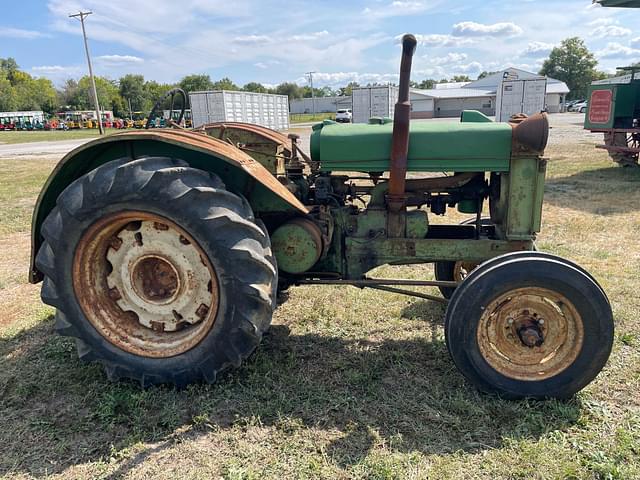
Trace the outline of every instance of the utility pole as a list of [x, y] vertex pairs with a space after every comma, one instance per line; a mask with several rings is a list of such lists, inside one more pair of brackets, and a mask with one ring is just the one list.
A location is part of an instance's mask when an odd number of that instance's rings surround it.
[[84, 22], [85, 17], [93, 13], [91, 11], [85, 12], [80, 11], [79, 14], [69, 15], [70, 18], [77, 18], [81, 22], [85, 48], [87, 59], [92, 89], [94, 104], [96, 112], [100, 135], [104, 134], [103, 126], [102, 125], [100, 109], [98, 101], [96, 86], [95, 81], [93, 74], [88, 45]]
[[313, 85], [313, 74], [317, 72], [313, 71], [312, 71], [306, 73], [309, 77], [312, 99], [312, 110], [314, 117], [316, 112], [315, 97]]

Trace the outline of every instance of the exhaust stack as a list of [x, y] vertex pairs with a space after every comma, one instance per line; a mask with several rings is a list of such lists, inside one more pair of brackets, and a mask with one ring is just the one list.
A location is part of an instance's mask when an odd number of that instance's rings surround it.
[[409, 87], [412, 59], [417, 43], [415, 36], [407, 34], [402, 37], [402, 54], [400, 72], [398, 101], [395, 106], [390, 169], [389, 189], [386, 199], [389, 213], [388, 226], [388, 235], [393, 238], [404, 237], [405, 231], [406, 194], [405, 187], [409, 141], [409, 128], [411, 107], [409, 97]]

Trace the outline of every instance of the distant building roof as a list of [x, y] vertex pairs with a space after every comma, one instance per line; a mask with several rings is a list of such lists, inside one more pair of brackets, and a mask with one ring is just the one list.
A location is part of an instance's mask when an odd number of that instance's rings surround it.
[[439, 90], [442, 89], [460, 88], [465, 86], [472, 82], [449, 82], [445, 83], [435, 83], [434, 88]]
[[[491, 96], [495, 96], [499, 85], [503, 78], [519, 79], [523, 80], [542, 79], [546, 77], [540, 75], [515, 68], [509, 68], [472, 82], [453, 82], [441, 84], [436, 84], [436, 88], [432, 89], [411, 89], [412, 93], [421, 96], [436, 98], [474, 98]], [[571, 91], [566, 84], [559, 80], [547, 77], [547, 94], [566, 94]]]
[[461, 88], [449, 88], [447, 89], [411, 89], [411, 93], [420, 96], [443, 99], [441, 98], [474, 98], [490, 96], [496, 96], [496, 90], [485, 90]]

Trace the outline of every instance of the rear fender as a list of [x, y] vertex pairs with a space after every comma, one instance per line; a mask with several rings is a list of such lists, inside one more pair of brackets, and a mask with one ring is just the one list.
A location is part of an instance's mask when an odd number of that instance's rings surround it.
[[32, 243], [29, 279], [32, 284], [42, 280], [42, 275], [35, 266], [35, 257], [42, 242], [40, 230], [43, 221], [55, 206], [58, 197], [66, 187], [75, 180], [101, 165], [115, 159], [127, 157], [133, 160], [147, 156], [163, 156], [179, 158], [187, 162], [190, 166], [214, 173], [220, 177], [230, 191], [245, 196], [256, 214], [276, 212], [286, 214], [305, 214], [309, 211], [301, 202], [258, 162], [244, 152], [225, 142], [202, 134], [179, 130], [149, 131], [140, 131], [119, 133], [95, 140], [79, 147], [67, 154], [57, 165], [47, 180], [37, 200], [32, 219]]

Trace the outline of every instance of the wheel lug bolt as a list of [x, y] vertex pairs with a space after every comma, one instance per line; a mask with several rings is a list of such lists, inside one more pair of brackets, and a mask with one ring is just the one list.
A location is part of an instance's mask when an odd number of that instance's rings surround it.
[[512, 325], [514, 323], [514, 319], [510, 317], [507, 320], [508, 325]]
[[538, 322], [539, 325], [543, 325], [545, 323], [544, 319], [539, 319]]

